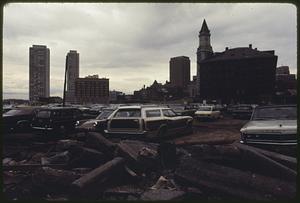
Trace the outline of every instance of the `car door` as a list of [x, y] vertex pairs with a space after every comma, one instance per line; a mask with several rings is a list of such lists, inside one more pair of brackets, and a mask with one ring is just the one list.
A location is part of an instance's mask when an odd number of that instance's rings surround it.
[[160, 109], [148, 109], [150, 110], [145, 110], [144, 120], [145, 124], [145, 129], [150, 133], [156, 133], [160, 128], [162, 126], [166, 124], [166, 120], [162, 115], [162, 111], [161, 113]]
[[141, 109], [120, 109], [109, 119], [108, 124], [108, 130], [111, 131], [128, 133], [133, 132], [142, 131], [142, 124], [141, 113]]

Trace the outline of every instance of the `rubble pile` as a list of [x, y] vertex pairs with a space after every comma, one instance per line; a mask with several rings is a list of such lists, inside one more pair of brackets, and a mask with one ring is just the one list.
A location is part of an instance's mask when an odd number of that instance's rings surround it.
[[[19, 200], [30, 199], [59, 200], [181, 200], [209, 200], [216, 199], [237, 200], [241, 199], [250, 200], [283, 200], [296, 198], [296, 171], [297, 165], [296, 158], [240, 144], [196, 144], [190, 143], [178, 144], [170, 142], [154, 143], [135, 140], [122, 140], [118, 142], [113, 142], [96, 132], [90, 132], [74, 136], [70, 139], [61, 140], [42, 143], [31, 143], [30, 148], [25, 146], [9, 150], [8, 147], [4, 149], [3, 169], [4, 177], [4, 193], [7, 199]], [[32, 146], [38, 145], [39, 149]]]

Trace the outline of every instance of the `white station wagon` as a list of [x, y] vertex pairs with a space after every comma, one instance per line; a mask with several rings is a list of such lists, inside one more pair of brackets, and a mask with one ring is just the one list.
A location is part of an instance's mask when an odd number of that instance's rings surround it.
[[250, 121], [243, 126], [240, 131], [241, 133], [241, 143], [261, 144], [284, 145], [297, 145], [297, 109], [296, 105], [275, 105], [273, 106], [259, 106], [255, 108]]
[[194, 113], [194, 117], [200, 119], [216, 119], [220, 118], [221, 114], [222, 113], [213, 106], [200, 106], [196, 112]]
[[179, 133], [185, 131], [192, 132], [192, 122], [193, 118], [189, 116], [178, 116], [172, 109], [164, 107], [158, 107], [136, 106], [123, 106], [114, 111], [108, 118], [107, 123], [107, 128], [104, 132], [107, 134], [125, 134], [140, 135], [144, 135], [148, 137], [161, 136]]

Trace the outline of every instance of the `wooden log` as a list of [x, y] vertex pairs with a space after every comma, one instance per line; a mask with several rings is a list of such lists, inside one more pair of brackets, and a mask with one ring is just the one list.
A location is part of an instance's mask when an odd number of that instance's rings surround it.
[[108, 178], [109, 176], [113, 176], [117, 169], [124, 165], [125, 161], [125, 159], [120, 157], [117, 157], [112, 160], [100, 166], [87, 174], [76, 180], [72, 183], [72, 185], [74, 189], [74, 191], [78, 191], [84, 189], [85, 189], [92, 185], [103, 178]]
[[285, 155], [271, 151], [266, 150], [262, 149], [256, 147], [248, 146], [249, 149], [253, 149], [262, 154], [284, 165], [289, 167], [294, 170], [298, 169], [297, 168], [297, 159], [293, 157]]
[[107, 156], [97, 150], [89, 148], [76, 146], [75, 148], [75, 146], [70, 149], [71, 154], [71, 158], [70, 163], [69, 162], [70, 167], [92, 167], [90, 168], [96, 167], [104, 163], [109, 160]]
[[213, 138], [200, 140], [178, 140], [173, 143], [177, 146], [185, 146], [189, 145], [202, 144], [217, 145], [232, 144], [234, 141], [234, 139], [230, 139], [225, 137], [219, 137], [217, 138]]
[[293, 181], [295, 181], [297, 176], [297, 172], [294, 170], [285, 166], [278, 162], [271, 159], [258, 151], [256, 148], [252, 147], [242, 144], [236, 143], [235, 145], [240, 149], [243, 154], [244, 159], [246, 159], [254, 163], [267, 172], [278, 177], [282, 179], [287, 179]]
[[87, 135], [87, 143], [89, 144], [96, 149], [104, 153], [108, 156], [112, 157], [114, 156], [114, 152], [116, 147], [116, 144], [115, 144], [104, 137], [99, 133], [95, 132], [88, 132]]
[[35, 171], [32, 176], [32, 180], [34, 185], [37, 189], [37, 190], [41, 190], [44, 192], [54, 192], [59, 193], [68, 192], [71, 187], [70, 187], [72, 182], [80, 177], [80, 175], [72, 171], [55, 169], [48, 167], [44, 167]]
[[150, 144], [148, 145], [143, 142], [125, 142], [121, 141], [117, 146], [116, 154], [119, 156], [123, 157], [127, 160], [128, 164], [134, 171], [155, 170], [159, 165], [158, 159], [157, 146], [154, 147]]
[[58, 168], [64, 168], [68, 165], [64, 164], [33, 164], [24, 164], [20, 165], [3, 165], [2, 168], [3, 171], [33, 171], [39, 168], [45, 167]]
[[257, 200], [273, 200], [282, 199], [295, 198], [296, 194], [296, 179], [294, 182], [290, 182], [277, 179], [239, 170], [234, 168], [228, 167], [206, 162], [204, 162], [190, 158], [185, 158], [175, 173], [176, 180], [186, 183], [190, 186], [195, 186], [199, 187], [208, 194], [222, 194], [228, 197]]

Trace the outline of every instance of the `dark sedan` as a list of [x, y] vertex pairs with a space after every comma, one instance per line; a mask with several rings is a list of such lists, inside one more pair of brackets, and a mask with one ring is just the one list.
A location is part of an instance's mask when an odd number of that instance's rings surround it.
[[95, 131], [102, 132], [105, 130], [106, 126], [106, 122], [108, 117], [112, 114], [115, 109], [110, 109], [106, 108], [108, 109], [103, 109], [101, 113], [94, 119], [85, 120], [79, 121], [76, 123], [76, 129], [80, 131]]
[[19, 132], [28, 131], [31, 129], [30, 125], [37, 109], [38, 108], [28, 107], [23, 107], [21, 108], [17, 108], [10, 110], [3, 114], [3, 126], [4, 132], [15, 132], [15, 131]]

